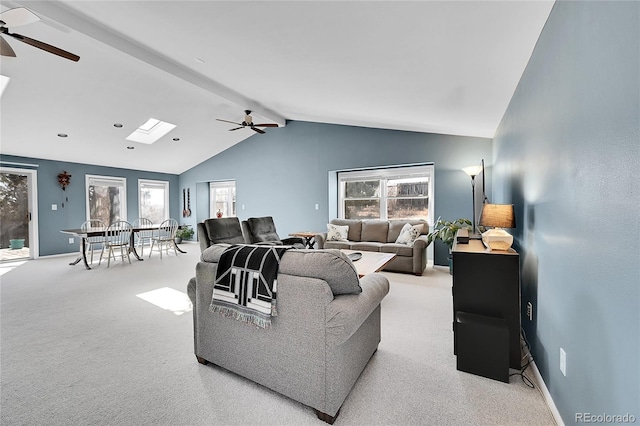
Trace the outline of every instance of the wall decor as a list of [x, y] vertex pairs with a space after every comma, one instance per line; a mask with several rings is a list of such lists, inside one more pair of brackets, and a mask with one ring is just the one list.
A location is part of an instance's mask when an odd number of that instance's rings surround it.
[[66, 186], [70, 185], [70, 181], [72, 176], [65, 171], [61, 172], [63, 173], [58, 174], [58, 182], [61, 186], [63, 190], [66, 190]]

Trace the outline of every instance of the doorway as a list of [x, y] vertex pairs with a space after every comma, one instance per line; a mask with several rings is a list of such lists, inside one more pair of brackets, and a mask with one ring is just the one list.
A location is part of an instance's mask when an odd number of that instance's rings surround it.
[[33, 259], [38, 257], [36, 216], [37, 204], [37, 171], [33, 170], [0, 167], [0, 261], [10, 261], [20, 259]]

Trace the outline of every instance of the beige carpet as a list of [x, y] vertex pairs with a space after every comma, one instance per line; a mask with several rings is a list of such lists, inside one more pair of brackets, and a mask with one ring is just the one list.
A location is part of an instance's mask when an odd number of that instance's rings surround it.
[[[131, 265], [118, 262], [107, 269], [104, 264], [88, 272], [82, 265], [68, 266], [71, 257], [56, 257], [27, 262], [11, 270], [7, 263], [0, 264], [0, 305], [1, 339], [0, 381], [1, 391], [0, 420], [2, 425], [283, 425], [322, 424], [311, 409], [222, 369], [197, 364], [192, 349], [192, 320], [190, 312], [184, 313], [184, 296], [170, 289], [184, 293], [189, 278], [193, 276], [199, 253], [197, 244], [184, 244], [187, 255], [154, 257], [141, 262], [133, 260]], [[445, 268], [428, 268], [423, 277], [388, 273], [392, 289], [382, 304], [382, 343], [343, 406], [335, 425], [515, 425], [554, 425], [553, 420], [538, 389], [527, 388], [517, 376], [507, 384], [457, 371], [452, 351], [451, 310], [451, 277]], [[176, 307], [159, 307], [137, 296], [166, 286], [170, 302], [178, 302]]]

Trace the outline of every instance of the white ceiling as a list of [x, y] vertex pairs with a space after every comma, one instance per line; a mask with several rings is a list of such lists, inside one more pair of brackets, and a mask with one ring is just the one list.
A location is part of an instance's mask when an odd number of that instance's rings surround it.
[[[253, 110], [254, 122], [275, 122], [285, 126], [285, 119], [458, 135], [493, 137], [552, 7], [554, 1], [473, 1], [3, 1], [0, 11], [24, 5], [41, 17], [42, 21], [9, 30], [59, 47], [82, 57], [76, 64], [5, 36], [18, 57], [1, 57], [0, 73], [11, 78], [1, 98], [1, 153], [8, 154], [178, 174], [256, 133], [248, 129], [229, 132], [230, 124], [214, 120], [220, 118], [242, 122], [244, 108]], [[123, 139], [150, 116], [177, 124], [177, 128], [151, 146], [129, 142]], [[68, 133], [68, 138], [58, 138], [57, 133]]]

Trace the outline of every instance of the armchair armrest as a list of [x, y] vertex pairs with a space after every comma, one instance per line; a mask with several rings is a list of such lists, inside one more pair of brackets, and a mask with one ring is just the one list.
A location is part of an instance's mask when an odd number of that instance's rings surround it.
[[389, 283], [387, 278], [381, 274], [374, 273], [367, 275], [360, 279], [360, 285], [363, 291], [359, 294], [348, 294], [335, 296], [333, 300], [327, 305], [326, 312], [327, 323], [326, 321], [327, 344], [334, 346], [340, 345], [350, 338], [359, 328], [380, 303], [389, 291]]

